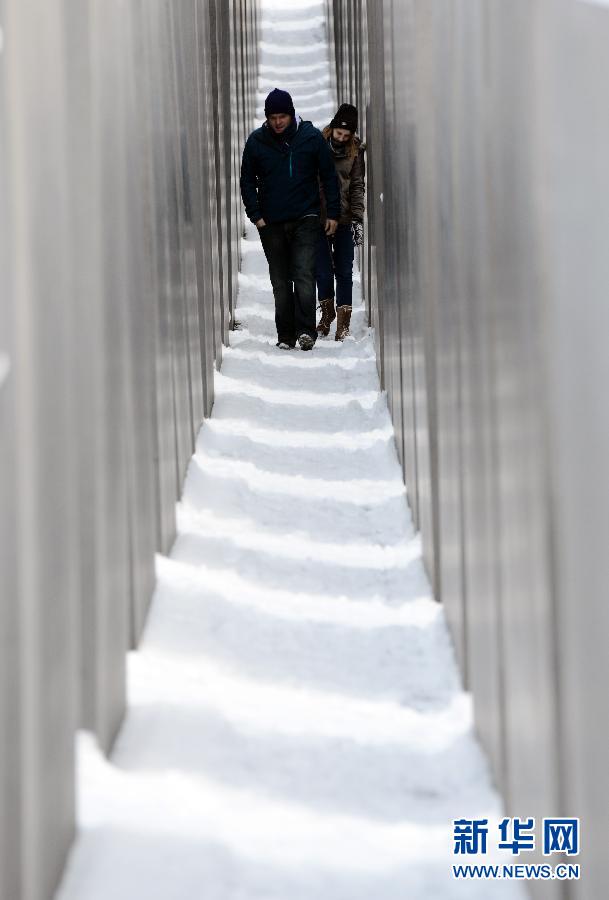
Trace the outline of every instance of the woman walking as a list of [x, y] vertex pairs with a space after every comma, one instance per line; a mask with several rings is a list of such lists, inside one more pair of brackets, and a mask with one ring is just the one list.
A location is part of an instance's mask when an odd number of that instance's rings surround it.
[[[357, 108], [349, 104], [342, 104], [333, 119], [323, 132], [331, 151], [339, 181], [341, 200], [341, 214], [338, 227], [334, 235], [329, 237], [321, 230], [317, 248], [316, 263], [316, 275], [318, 298], [321, 310], [321, 318], [316, 328], [320, 335], [327, 336], [332, 322], [337, 318], [336, 340], [341, 341], [349, 334], [352, 305], [352, 277], [354, 254], [354, 230], [361, 232], [365, 203], [365, 175], [364, 146], [357, 136], [358, 114]], [[325, 210], [322, 196], [322, 225], [325, 217]], [[336, 299], [336, 313], [334, 306]]]

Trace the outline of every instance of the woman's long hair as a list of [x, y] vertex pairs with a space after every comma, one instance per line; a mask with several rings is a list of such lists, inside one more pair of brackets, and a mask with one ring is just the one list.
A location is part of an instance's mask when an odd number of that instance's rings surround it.
[[[353, 160], [357, 155], [360, 144], [359, 139], [356, 138], [355, 134], [352, 134], [349, 140], [345, 144], [347, 156]], [[326, 140], [330, 139], [333, 128], [330, 124], [323, 129], [323, 135]]]

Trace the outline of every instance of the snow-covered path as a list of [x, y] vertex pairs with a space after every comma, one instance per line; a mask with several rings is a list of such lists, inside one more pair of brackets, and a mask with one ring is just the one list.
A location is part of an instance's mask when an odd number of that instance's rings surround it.
[[[450, 873], [453, 817], [497, 817], [500, 810], [484, 759], [473, 736], [469, 699], [461, 690], [443, 613], [431, 596], [407, 506], [385, 398], [380, 394], [373, 349], [357, 284], [351, 340], [320, 340], [312, 353], [276, 350], [272, 293], [256, 228], [249, 226], [244, 242], [238, 313], [243, 329], [232, 334], [217, 381], [213, 417], [202, 427], [179, 509], [179, 535], [170, 557], [158, 560], [158, 586], [143, 643], [129, 661], [129, 712], [110, 763], [83, 737], [80, 749], [80, 834], [59, 897], [63, 900], [342, 900], [521, 897], [509, 883], [454, 882]], [[332, 113], [322, 2], [280, 11], [267, 3], [262, 42], [261, 97], [276, 85], [292, 89], [298, 111], [322, 124]]]

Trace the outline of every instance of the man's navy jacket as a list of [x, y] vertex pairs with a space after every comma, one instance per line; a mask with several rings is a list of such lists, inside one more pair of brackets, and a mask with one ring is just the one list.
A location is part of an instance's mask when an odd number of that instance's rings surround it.
[[297, 130], [290, 142], [275, 139], [266, 123], [251, 134], [246, 143], [243, 154], [240, 183], [242, 197], [248, 218], [254, 223], [262, 217], [268, 224], [295, 220], [311, 214], [320, 213], [319, 181], [322, 185], [327, 205], [327, 217], [339, 220], [340, 214], [340, 197], [338, 180], [332, 155], [322, 133], [308, 121], [300, 121]]

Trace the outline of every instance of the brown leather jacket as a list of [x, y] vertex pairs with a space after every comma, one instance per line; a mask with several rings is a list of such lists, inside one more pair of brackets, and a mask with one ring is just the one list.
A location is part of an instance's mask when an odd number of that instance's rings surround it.
[[[332, 152], [340, 188], [341, 209], [340, 224], [349, 224], [355, 220], [363, 220], [365, 205], [365, 146], [358, 137], [353, 137], [358, 149], [355, 157], [351, 158], [346, 152], [342, 155]], [[322, 189], [320, 186], [321, 208], [321, 218], [322, 224], [326, 219], [326, 207]]]

